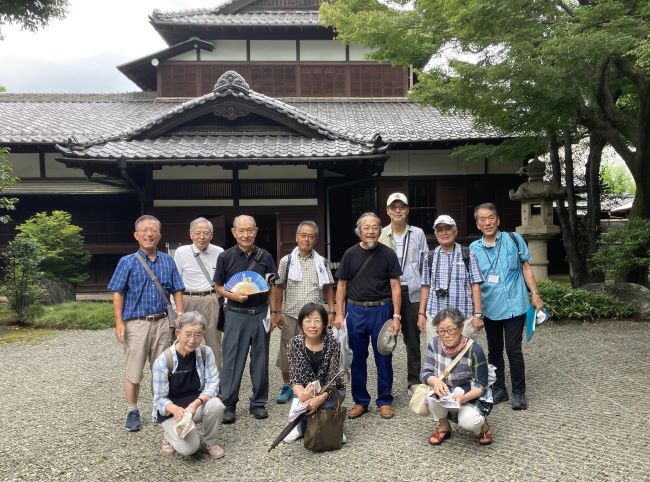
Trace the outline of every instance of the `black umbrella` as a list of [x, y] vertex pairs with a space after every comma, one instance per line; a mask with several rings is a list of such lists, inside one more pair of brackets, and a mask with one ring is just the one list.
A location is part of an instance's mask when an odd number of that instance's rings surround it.
[[[307, 416], [307, 412], [303, 412], [298, 414], [296, 418], [288, 423], [288, 424], [280, 433], [273, 442], [265, 455], [267, 455], [272, 449], [276, 448], [293, 429]], [[340, 376], [344, 373], [344, 370], [340, 370], [320, 391], [319, 393], [325, 390]]]

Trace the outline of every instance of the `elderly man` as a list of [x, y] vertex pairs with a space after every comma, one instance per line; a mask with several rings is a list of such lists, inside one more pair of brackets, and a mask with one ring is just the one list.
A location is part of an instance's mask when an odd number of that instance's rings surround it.
[[[163, 430], [162, 453], [168, 455], [176, 453], [186, 456], [194, 454], [201, 448], [213, 458], [218, 459], [224, 457], [224, 449], [216, 444], [218, 432], [224, 412], [224, 406], [217, 397], [219, 382], [219, 374], [216, 367], [214, 354], [209, 346], [201, 345], [204, 336], [206, 324], [205, 318], [200, 312], [192, 311], [181, 315], [176, 332], [176, 342], [159, 356], [152, 367], [153, 387], [153, 410], [152, 417], [160, 423]], [[203, 438], [199, 437], [196, 429], [190, 431], [183, 437], [176, 432], [176, 425], [183, 420], [189, 411], [193, 422], [203, 423]]]
[[422, 259], [428, 252], [426, 237], [422, 229], [406, 224], [409, 210], [407, 197], [401, 193], [392, 193], [387, 200], [387, 213], [391, 221], [389, 225], [383, 228], [379, 241], [395, 251], [403, 274], [400, 279], [401, 289], [401, 326], [407, 353], [407, 384], [411, 394], [414, 387], [419, 383], [421, 357], [420, 344], [420, 331], [418, 327], [418, 305], [420, 297], [420, 287], [421, 275], [420, 268]]
[[213, 280], [218, 257], [223, 249], [210, 243], [213, 237], [213, 224], [202, 216], [190, 222], [189, 235], [194, 244], [179, 247], [174, 254], [174, 260], [185, 286], [184, 299], [184, 307], [186, 311], [197, 311], [205, 316], [207, 324], [204, 336], [204, 340], [214, 353], [218, 369], [222, 370], [221, 337], [221, 332], [217, 330], [217, 326], [219, 315], [219, 304]]
[[[124, 389], [127, 406], [127, 416], [125, 424], [126, 431], [138, 431], [141, 427], [140, 413], [138, 407], [139, 390], [146, 361], [151, 365], [165, 348], [171, 344], [170, 323], [167, 313], [168, 297], [173, 294], [177, 310], [177, 318], [182, 315], [184, 306], [182, 293], [184, 286], [171, 256], [157, 251], [157, 245], [161, 238], [161, 222], [153, 216], [145, 215], [136, 220], [134, 236], [140, 246], [137, 252], [121, 258], [107, 288], [113, 292], [113, 309], [115, 321], [115, 335], [118, 342], [124, 345], [126, 366]], [[158, 286], [151, 277], [157, 278]], [[160, 290], [165, 292], [164, 298]]]
[[351, 385], [355, 406], [348, 411], [348, 418], [354, 419], [366, 413], [370, 402], [370, 396], [367, 390], [367, 363], [369, 338], [371, 339], [377, 371], [377, 405], [382, 418], [388, 419], [394, 417], [392, 389], [393, 376], [392, 355], [382, 355], [377, 348], [377, 342], [380, 331], [386, 320], [392, 320], [391, 331], [394, 336], [400, 332], [400, 318], [401, 288], [399, 279], [402, 274], [396, 254], [392, 249], [380, 243], [381, 221], [375, 213], [364, 213], [358, 218], [355, 232], [360, 239], [359, 243], [346, 250], [337, 271], [338, 281], [336, 297], [337, 309], [335, 324], [339, 329], [343, 326], [345, 312], [345, 322], [347, 327], [349, 344], [353, 353]]
[[234, 218], [232, 233], [238, 244], [223, 252], [218, 258], [215, 279], [217, 292], [227, 300], [222, 348], [223, 354], [223, 365], [221, 391], [222, 400], [226, 407], [223, 422], [227, 424], [234, 423], [236, 419], [236, 406], [239, 400], [239, 391], [247, 357], [250, 349], [250, 370], [253, 392], [249, 400], [249, 412], [257, 419], [268, 418], [268, 413], [265, 407], [268, 399], [268, 346], [269, 336], [264, 325], [270, 303], [271, 305], [271, 327], [280, 325], [279, 313], [272, 291], [248, 295], [225, 290], [224, 285], [234, 275], [243, 271], [254, 271], [264, 277], [275, 274], [276, 268], [273, 258], [267, 251], [254, 245], [258, 229], [254, 217], [241, 215]]
[[455, 242], [458, 233], [455, 220], [447, 215], [441, 215], [434, 221], [434, 230], [439, 246], [425, 259], [421, 284], [420, 305], [418, 316], [418, 325], [421, 331], [427, 333], [427, 342], [435, 336], [435, 332], [432, 322], [427, 322], [427, 317], [432, 320], [441, 309], [451, 308], [458, 309], [466, 318], [472, 316], [473, 331], [479, 331], [483, 326], [481, 306], [481, 284], [485, 281], [479, 268], [475, 254], [466, 247]]
[[330, 322], [334, 322], [334, 301], [333, 278], [326, 260], [314, 250], [318, 239], [318, 227], [314, 221], [303, 221], [298, 226], [296, 232], [296, 241], [297, 247], [288, 255], [282, 258], [279, 263], [276, 285], [277, 306], [282, 306], [281, 339], [276, 365], [281, 370], [284, 383], [277, 398], [277, 403], [287, 403], [293, 396], [293, 391], [289, 382], [289, 367], [287, 355], [287, 346], [290, 340], [300, 332], [297, 320], [298, 314], [303, 306], [311, 302], [323, 305], [327, 304]]
[[526, 314], [529, 305], [528, 288], [532, 296], [531, 303], [536, 309], [541, 309], [543, 305], [532, 269], [529, 263], [531, 258], [526, 243], [518, 233], [503, 233], [499, 231], [500, 221], [495, 204], [485, 203], [476, 207], [474, 213], [478, 229], [483, 233], [482, 238], [473, 242], [469, 247], [476, 256], [481, 270], [486, 280], [481, 288], [482, 294], [485, 326], [488, 345], [488, 361], [496, 367], [497, 379], [493, 386], [493, 398], [495, 405], [509, 399], [505, 384], [505, 370], [503, 354], [505, 337], [505, 348], [509, 361], [513, 398], [511, 405], [514, 410], [527, 410], [527, 402], [525, 396], [525, 364], [521, 345]]

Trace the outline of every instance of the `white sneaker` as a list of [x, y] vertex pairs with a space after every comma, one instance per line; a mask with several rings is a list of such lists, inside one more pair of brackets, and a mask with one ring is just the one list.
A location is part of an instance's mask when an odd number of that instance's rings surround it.
[[298, 425], [284, 438], [283, 442], [286, 443], [291, 443], [303, 437], [303, 435], [300, 429], [299, 425]]
[[343, 434], [342, 437], [342, 444], [346, 444], [347, 443], [347, 439], [345, 434]]

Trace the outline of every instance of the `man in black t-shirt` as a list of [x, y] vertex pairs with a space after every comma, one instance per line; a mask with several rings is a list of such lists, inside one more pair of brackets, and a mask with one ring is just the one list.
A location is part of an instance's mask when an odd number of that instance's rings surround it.
[[338, 281], [336, 297], [337, 311], [335, 325], [340, 328], [346, 323], [350, 348], [354, 354], [351, 369], [351, 387], [355, 406], [348, 411], [348, 418], [356, 418], [367, 412], [371, 399], [366, 387], [367, 373], [368, 341], [371, 340], [377, 369], [377, 398], [376, 403], [383, 418], [392, 418], [394, 414], [392, 407], [392, 384], [393, 380], [392, 355], [383, 355], [377, 351], [377, 341], [379, 333], [386, 320], [392, 319], [392, 332], [396, 335], [400, 329], [400, 316], [401, 294], [400, 277], [402, 273], [394, 250], [378, 242], [381, 231], [381, 221], [375, 213], [363, 213], [357, 221], [356, 233], [360, 239], [360, 243], [349, 248], [344, 254], [337, 272]]
[[[274, 299], [270, 290], [266, 293], [246, 294], [227, 291], [224, 286], [234, 274], [251, 269], [264, 277], [276, 274], [276, 266], [271, 254], [255, 245], [257, 230], [255, 219], [245, 214], [236, 217], [233, 223], [232, 233], [238, 244], [219, 255], [214, 279], [217, 293], [227, 299], [222, 347], [223, 361], [223, 369], [221, 373], [221, 396], [226, 407], [223, 421], [226, 425], [236, 421], [236, 404], [238, 403], [241, 380], [250, 348], [250, 368], [253, 391], [249, 399], [249, 411], [257, 420], [269, 417], [265, 406], [268, 399], [268, 345], [270, 329], [279, 325], [280, 317], [279, 307], [274, 306]], [[264, 321], [266, 316], [271, 303], [269, 332], [265, 331]]]

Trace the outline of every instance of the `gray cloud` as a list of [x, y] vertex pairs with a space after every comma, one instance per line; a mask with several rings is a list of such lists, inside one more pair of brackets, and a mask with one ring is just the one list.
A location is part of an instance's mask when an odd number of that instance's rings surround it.
[[114, 67], [131, 59], [113, 52], [107, 52], [84, 58], [53, 62], [43, 59], [20, 57], [13, 55], [0, 57], [0, 84], [6, 88], [7, 92], [20, 93], [92, 93], [136, 91], [141, 90]]

